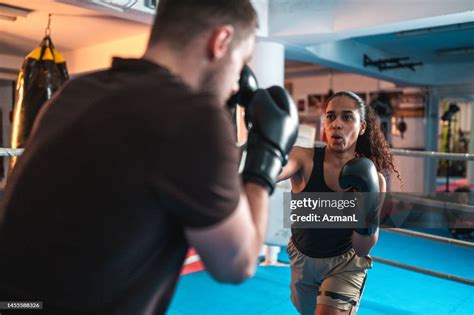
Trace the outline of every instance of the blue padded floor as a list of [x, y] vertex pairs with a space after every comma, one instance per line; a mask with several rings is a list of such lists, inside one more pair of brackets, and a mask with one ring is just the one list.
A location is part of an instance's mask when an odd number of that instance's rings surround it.
[[[288, 266], [259, 266], [255, 277], [240, 285], [228, 285], [217, 283], [205, 272], [199, 272], [181, 277], [177, 290], [168, 313], [173, 315], [198, 314], [271, 314], [276, 315], [297, 314], [289, 299], [289, 289], [290, 271]], [[474, 286], [459, 283], [375, 262], [374, 267], [369, 272], [366, 287], [358, 314], [366, 315], [385, 314], [413, 314], [474, 315]], [[474, 280], [474, 250], [418, 238], [382, 231], [378, 243], [371, 254], [375, 256], [396, 261], [415, 266], [456, 275]], [[282, 261], [289, 260], [283, 247], [278, 258]]]
[[459, 246], [400, 234], [382, 230], [379, 239], [378, 243], [373, 249], [371, 253], [374, 256], [383, 258], [414, 266], [454, 275], [465, 278], [474, 279], [474, 249]]
[[451, 315], [460, 314], [474, 314], [474, 287], [467, 285], [414, 272], [378, 263], [374, 263], [374, 267], [369, 273], [366, 289], [364, 293], [360, 308], [359, 314], [442, 314]]
[[[240, 285], [226, 285], [217, 283], [205, 272], [190, 274], [182, 277], [171, 305], [168, 314], [175, 315], [207, 314], [211, 315], [218, 314], [238, 315], [245, 314], [263, 314], [270, 315], [297, 314], [290, 302], [288, 285], [290, 277], [289, 267], [280, 267], [260, 266], [255, 277]], [[409, 314], [470, 315], [474, 314], [474, 287], [389, 266], [374, 262], [374, 268], [370, 271], [360, 308], [358, 314], [366, 315], [387, 314]]]
[[213, 315], [230, 314], [296, 314], [290, 301], [288, 285], [290, 276], [288, 267], [266, 267], [259, 267], [255, 276], [251, 279], [239, 285], [220, 284], [215, 281], [205, 272], [198, 272], [181, 277], [175, 296], [169, 309], [168, 314], [173, 315], [191, 314], [195, 315], [200, 314]]

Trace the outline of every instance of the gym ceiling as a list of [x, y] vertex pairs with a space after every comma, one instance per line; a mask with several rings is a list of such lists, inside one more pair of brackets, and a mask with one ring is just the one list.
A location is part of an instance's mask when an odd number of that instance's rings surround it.
[[[286, 59], [318, 64], [338, 70], [357, 73], [394, 82], [400, 85], [441, 86], [474, 86], [474, 0], [330, 0], [253, 0], [260, 19], [259, 38], [283, 43], [286, 48]], [[14, 22], [0, 19], [0, 55], [24, 55], [37, 45], [44, 34], [48, 13], [55, 13], [52, 24], [52, 36], [58, 49], [71, 50], [146, 32], [153, 18], [152, 10], [145, 7], [151, 0], [137, 0], [133, 6], [125, 10], [120, 10], [121, 6], [133, 4], [134, 0], [0, 0], [0, 3], [32, 9], [27, 18], [20, 17]]]

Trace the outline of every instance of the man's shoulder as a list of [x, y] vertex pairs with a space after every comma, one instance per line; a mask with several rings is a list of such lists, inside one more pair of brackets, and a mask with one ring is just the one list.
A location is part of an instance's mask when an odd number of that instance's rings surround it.
[[178, 77], [172, 74], [167, 68], [143, 59], [128, 59], [114, 58], [111, 67], [90, 72], [78, 75], [69, 81], [76, 83], [97, 83], [106, 86], [116, 87], [120, 91], [127, 93], [133, 92], [135, 90], [150, 90], [156, 92], [162, 88], [169, 89], [182, 89], [184, 93], [189, 90], [182, 80]]

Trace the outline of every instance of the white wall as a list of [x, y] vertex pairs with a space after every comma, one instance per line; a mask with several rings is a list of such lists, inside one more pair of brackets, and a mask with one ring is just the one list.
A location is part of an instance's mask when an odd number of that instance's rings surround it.
[[337, 73], [333, 74], [329, 74], [313, 76], [308, 76], [296, 78], [290, 78], [286, 80], [293, 83], [293, 96], [296, 102], [299, 99], [307, 99], [308, 94], [326, 94], [330, 88], [334, 91], [349, 90], [356, 92], [377, 91], [381, 89], [386, 89], [395, 88], [394, 83], [379, 80], [355, 74], [342, 74]]
[[[403, 119], [407, 126], [406, 132], [403, 135], [403, 139], [398, 131], [396, 135], [392, 132], [392, 144], [394, 148], [413, 149], [425, 149], [425, 137], [426, 119], [423, 117], [407, 117]], [[392, 131], [395, 127], [394, 125]]]
[[24, 60], [24, 56], [7, 55], [1, 54], [0, 55], [0, 80], [16, 80], [18, 76], [19, 69], [20, 69], [22, 65]]
[[148, 32], [140, 35], [129, 37], [122, 39], [104, 43], [71, 51], [62, 52], [63, 56], [66, 60], [69, 73], [73, 75], [76, 74], [93, 71], [109, 67], [111, 64], [112, 57], [116, 56], [120, 57], [131, 58], [141, 57], [145, 50], [148, 39]]
[[390, 179], [389, 186], [389, 191], [396, 192], [405, 192], [409, 193], [414, 192], [423, 192], [423, 182], [424, 178], [423, 174], [424, 170], [424, 158], [419, 158], [403, 156], [394, 156], [394, 162], [395, 166], [399, 173], [402, 180], [402, 182], [399, 181], [396, 174], [392, 174]]

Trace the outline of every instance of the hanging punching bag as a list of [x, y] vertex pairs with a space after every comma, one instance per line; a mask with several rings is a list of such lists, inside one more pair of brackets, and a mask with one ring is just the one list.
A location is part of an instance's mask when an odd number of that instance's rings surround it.
[[[50, 99], [55, 91], [69, 78], [65, 61], [55, 48], [49, 35], [46, 35], [38, 47], [31, 52], [25, 59], [18, 78], [16, 90], [16, 100], [14, 108], [12, 127], [11, 148], [23, 148], [28, 138], [35, 119], [40, 109], [46, 101]], [[11, 157], [10, 171], [16, 163], [16, 157]]]

